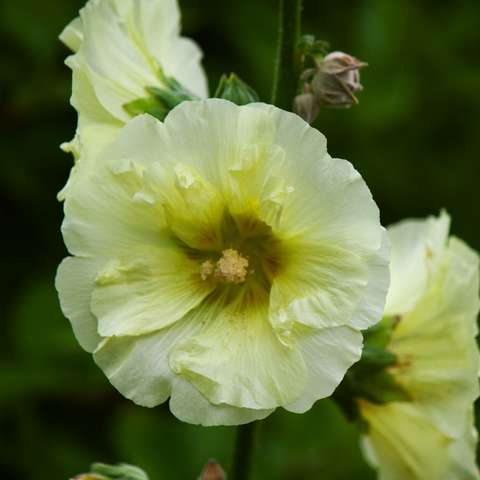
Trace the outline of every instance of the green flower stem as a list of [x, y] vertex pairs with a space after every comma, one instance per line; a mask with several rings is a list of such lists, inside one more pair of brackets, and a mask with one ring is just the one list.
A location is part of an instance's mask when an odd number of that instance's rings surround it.
[[238, 426], [236, 432], [236, 437], [231, 480], [250, 480], [252, 477], [256, 451], [257, 451], [260, 428], [260, 421], [255, 421], [247, 424]]
[[293, 99], [297, 94], [297, 90], [300, 74], [300, 59], [296, 52], [296, 46], [300, 36], [300, 20], [301, 0], [280, 0], [280, 13], [278, 45], [272, 99], [272, 104], [287, 111], [292, 111]]

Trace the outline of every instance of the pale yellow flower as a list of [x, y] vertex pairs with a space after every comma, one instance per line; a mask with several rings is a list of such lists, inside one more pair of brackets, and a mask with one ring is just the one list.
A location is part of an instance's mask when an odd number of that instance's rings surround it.
[[77, 132], [81, 138], [81, 146], [74, 139], [75, 145], [62, 144], [63, 149], [74, 153], [77, 158], [81, 147], [82, 156], [71, 176], [68, 187], [59, 193], [59, 199], [64, 199], [69, 187], [76, 175], [84, 171], [87, 176], [92, 170], [95, 158], [117, 135], [132, 115], [125, 110], [124, 105], [134, 100], [148, 96], [145, 86], [166, 87], [164, 77], [171, 77], [200, 98], [205, 98], [208, 94], [205, 74], [200, 63], [202, 52], [192, 40], [179, 36], [180, 24], [180, 14], [176, 0], [90, 0], [80, 11], [80, 16], [74, 19], [59, 37], [75, 54], [67, 58], [66, 63], [73, 71], [72, 104], [78, 112], [78, 123]]
[[363, 441], [369, 456], [379, 468], [379, 478], [383, 480], [428, 480], [479, 479], [475, 462], [476, 433], [473, 429], [473, 416], [472, 405], [478, 394], [479, 353], [475, 337], [477, 333], [476, 320], [479, 308], [479, 258], [477, 253], [456, 237], [448, 237], [450, 218], [445, 212], [437, 218], [431, 217], [425, 220], [407, 220], [388, 228], [389, 236], [392, 243], [391, 283], [384, 314], [395, 318], [396, 327], [386, 348], [397, 355], [398, 361], [388, 369], [398, 384], [411, 396], [411, 402], [393, 402], [382, 405], [374, 405], [365, 400], [359, 400], [361, 414], [370, 427]]
[[170, 410], [183, 421], [207, 425], [244, 423], [267, 416], [279, 405], [298, 413], [308, 410], [315, 401], [332, 393], [349, 367], [361, 356], [362, 340], [361, 330], [377, 322], [382, 314], [389, 282], [389, 245], [385, 230], [380, 226], [377, 208], [366, 185], [350, 163], [328, 157], [325, 138], [297, 116], [261, 103], [239, 107], [225, 100], [214, 99], [198, 102], [184, 102], [169, 113], [164, 124], [145, 114], [130, 121], [117, 138], [98, 158], [94, 174], [80, 184], [73, 185], [65, 204], [64, 238], [71, 255], [58, 267], [57, 284], [64, 313], [70, 319], [81, 346], [94, 353], [95, 360], [121, 394], [149, 408], [170, 399]]

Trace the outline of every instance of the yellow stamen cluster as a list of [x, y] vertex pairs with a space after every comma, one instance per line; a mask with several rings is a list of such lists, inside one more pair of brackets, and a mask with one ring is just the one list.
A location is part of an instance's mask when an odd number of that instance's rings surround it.
[[[246, 269], [249, 264], [247, 259], [243, 257], [235, 249], [227, 249], [222, 252], [222, 256], [216, 264], [215, 271], [215, 278], [224, 283], [240, 283], [245, 281], [245, 277], [247, 273]], [[211, 261], [209, 259], [201, 265], [201, 277], [204, 281], [212, 274], [214, 267]]]
[[206, 260], [201, 266], [201, 277], [204, 282], [212, 273], [214, 269], [214, 266], [210, 260]]

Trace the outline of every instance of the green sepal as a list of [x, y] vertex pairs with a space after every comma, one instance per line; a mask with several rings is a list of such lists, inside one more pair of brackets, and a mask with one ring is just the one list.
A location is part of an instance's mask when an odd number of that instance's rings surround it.
[[330, 47], [329, 43], [325, 41], [315, 40], [315, 37], [312, 35], [303, 35], [297, 43], [296, 48], [299, 55], [303, 56], [307, 55], [313, 57], [321, 62], [328, 53]]
[[387, 316], [382, 318], [382, 320], [368, 329], [362, 331], [365, 342], [380, 348], [384, 348], [388, 344], [397, 325], [399, 321], [399, 316]]
[[133, 101], [123, 105], [123, 107], [130, 115], [135, 116], [141, 114], [147, 113], [163, 121], [168, 113], [169, 113], [170, 109], [166, 108], [165, 104], [155, 97], [145, 97]]
[[221, 78], [214, 97], [228, 100], [240, 106], [241, 105], [258, 102], [259, 98], [256, 92], [235, 74], [231, 73], [229, 78], [224, 74]]
[[146, 86], [145, 89], [150, 95], [147, 97], [137, 99], [123, 105], [124, 109], [133, 116], [146, 113], [151, 115], [163, 122], [170, 111], [184, 101], [189, 101], [200, 100], [197, 96], [187, 90], [177, 81], [174, 78], [165, 76], [161, 67], [158, 72], [161, 83], [165, 85], [165, 88], [150, 86]]
[[109, 480], [121, 479], [122, 480], [149, 480], [147, 474], [142, 470], [138, 467], [132, 465], [121, 463], [115, 465], [111, 465], [100, 463], [95, 463], [91, 465], [91, 469], [92, 473], [102, 476]]
[[198, 98], [191, 93], [184, 89], [177, 83], [178, 87], [177, 90], [173, 91], [156, 87], [151, 86], [147, 86], [146, 89], [149, 93], [153, 95], [159, 103], [163, 103], [167, 109], [171, 110], [172, 109], [184, 101], [189, 101], [198, 100]]
[[[397, 362], [397, 355], [392, 352], [365, 341], [361, 359], [348, 370], [344, 378], [331, 397], [342, 410], [349, 421], [357, 423], [358, 428], [363, 432], [367, 426], [361, 417], [357, 399], [362, 398], [372, 403], [380, 405], [392, 402], [407, 402], [412, 401], [411, 395], [396, 381], [394, 376], [386, 369]], [[382, 343], [386, 340], [381, 335]], [[388, 326], [388, 321], [384, 322]]]
[[355, 373], [355, 375], [363, 375], [369, 372], [380, 370], [388, 366], [396, 363], [398, 358], [396, 354], [388, 350], [378, 347], [367, 342], [365, 342], [363, 347], [361, 359], [351, 367], [351, 371]]
[[407, 402], [412, 401], [412, 396], [400, 385], [396, 382], [392, 374], [391, 374], [386, 370], [381, 370], [360, 378], [357, 386], [359, 395], [373, 403], [380, 405], [392, 402]]

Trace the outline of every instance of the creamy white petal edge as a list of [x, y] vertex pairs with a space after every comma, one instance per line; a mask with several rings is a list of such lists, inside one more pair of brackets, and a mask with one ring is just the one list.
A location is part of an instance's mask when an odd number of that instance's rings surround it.
[[[75, 188], [65, 207], [64, 237], [69, 250], [78, 256], [72, 260], [92, 263], [90, 256], [110, 258], [96, 271], [86, 269], [92, 277], [83, 279], [61, 266], [57, 287], [64, 303], [74, 309], [70, 293], [74, 291], [77, 282], [93, 290], [99, 273], [123, 252], [141, 247], [164, 248], [166, 242], [157, 235], [164, 222], [161, 207], [152, 206], [148, 208], [132, 200], [141, 188], [143, 171], [149, 164], [174, 160], [192, 168], [228, 197], [237, 185], [229, 176], [228, 169], [238, 169], [246, 150], [252, 144], [269, 144], [274, 140], [294, 157], [286, 155], [281, 167], [283, 175], [289, 178], [295, 191], [305, 189], [306, 196], [297, 194], [284, 203], [282, 213], [286, 218], [275, 224], [280, 239], [305, 234], [309, 239], [321, 238], [325, 245], [341, 243], [346, 252], [353, 251], [366, 265], [368, 282], [344, 325], [318, 329], [294, 325], [294, 333], [298, 332], [298, 347], [306, 362], [307, 384], [305, 396], [297, 403], [289, 403], [292, 411], [306, 411], [316, 399], [330, 394], [340, 381], [348, 367], [360, 357], [362, 339], [358, 329], [378, 321], [388, 282], [388, 243], [378, 222], [378, 211], [363, 181], [347, 162], [332, 160], [325, 153], [323, 136], [292, 114], [261, 105], [239, 108], [223, 100], [183, 103], [168, 116], [165, 125], [147, 116], [140, 116], [128, 123], [120, 135], [99, 158], [95, 173], [90, 178], [90, 187]], [[258, 401], [254, 409], [241, 409], [223, 404], [223, 396], [217, 397], [218, 406], [209, 401], [201, 410], [210, 409], [207, 417], [187, 412], [190, 399], [183, 399], [175, 393], [180, 376], [173, 374], [167, 363], [171, 348], [181, 340], [199, 335], [205, 327], [201, 305], [170, 326], [144, 335], [105, 338], [95, 352], [95, 359], [116, 387], [126, 396], [143, 405], [154, 406], [172, 395], [172, 408], [177, 416], [202, 424], [234, 424], [268, 415], [273, 408], [260, 408]], [[76, 334], [82, 338], [82, 344], [91, 351], [98, 343], [98, 321], [92, 314], [88, 295], [84, 295], [75, 312], [70, 315]], [[328, 212], [323, 202], [330, 201], [338, 219], [329, 212], [323, 224], [315, 215], [312, 222], [305, 222], [301, 213], [308, 205], [306, 216], [314, 214], [312, 205], [319, 204]], [[284, 131], [288, 126], [285, 115], [293, 122], [289, 132], [296, 131], [308, 146], [299, 157], [299, 139], [293, 136], [294, 145], [289, 145], [276, 128], [279, 122]], [[358, 192], [358, 203], [364, 200], [367, 208], [358, 210], [354, 218], [344, 212], [349, 209], [345, 197], [358, 207], [355, 200]], [[377, 283], [379, 294], [369, 287], [370, 282]], [[347, 238], [335, 232], [335, 222]], [[365, 314], [365, 307], [372, 304], [372, 314]], [[320, 386], [312, 388], [309, 384], [318, 382]], [[328, 182], [328, 174], [334, 172], [333, 178]], [[189, 136], [183, 130], [190, 125]], [[351, 226], [353, 233], [348, 232], [346, 225]]]

